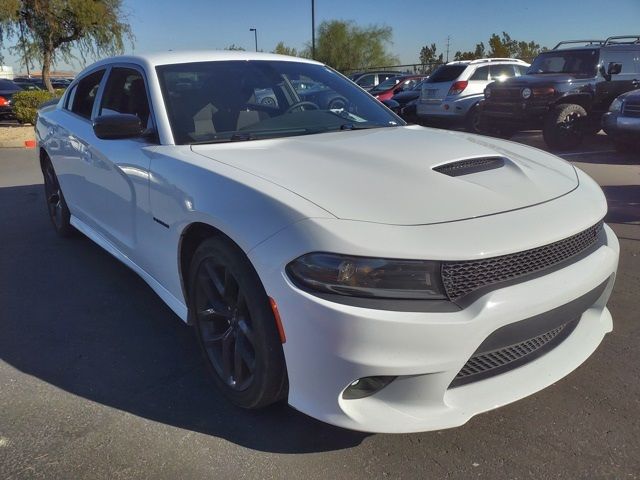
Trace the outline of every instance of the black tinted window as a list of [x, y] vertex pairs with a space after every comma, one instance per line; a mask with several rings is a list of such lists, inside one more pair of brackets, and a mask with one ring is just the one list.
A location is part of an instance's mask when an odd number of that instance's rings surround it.
[[393, 127], [401, 124], [401, 120], [389, 113], [382, 104], [328, 67], [301, 62], [252, 60], [248, 61], [218, 61], [160, 66], [156, 67], [175, 143], [242, 141], [298, 135], [314, 134], [344, 129]]
[[473, 75], [470, 78], [470, 80], [484, 80], [484, 81], [488, 80], [489, 67], [487, 66], [483, 66], [485, 67], [481, 67], [477, 68]]
[[79, 81], [75, 90], [71, 111], [85, 118], [90, 119], [95, 100], [101, 80], [104, 74], [104, 69], [91, 74]]
[[463, 64], [461, 65], [444, 65], [438, 68], [429, 78], [426, 82], [432, 83], [453, 81], [457, 79], [464, 71], [468, 66]]
[[107, 82], [100, 109], [99, 115], [107, 114], [122, 113], [137, 115], [140, 119], [143, 125], [147, 125], [149, 118], [149, 106], [144, 79], [141, 74], [136, 69], [122, 68], [112, 69]]

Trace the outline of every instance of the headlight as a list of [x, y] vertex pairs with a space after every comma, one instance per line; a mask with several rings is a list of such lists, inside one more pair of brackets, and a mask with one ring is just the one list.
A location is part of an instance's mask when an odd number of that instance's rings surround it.
[[349, 256], [327, 253], [309, 253], [298, 258], [287, 265], [286, 270], [290, 278], [298, 287], [323, 293], [330, 293], [350, 296], [398, 299], [446, 299], [441, 279], [439, 262], [416, 260], [402, 260]]
[[485, 88], [484, 92], [485, 98], [490, 98], [491, 94], [491, 89], [487, 87], [488, 88]]
[[521, 94], [524, 99], [529, 99], [532, 95], [532, 89], [527, 87], [522, 90]]
[[614, 99], [609, 108], [610, 113], [611, 112], [620, 112], [622, 109], [623, 104], [623, 100], [622, 100], [618, 98]]

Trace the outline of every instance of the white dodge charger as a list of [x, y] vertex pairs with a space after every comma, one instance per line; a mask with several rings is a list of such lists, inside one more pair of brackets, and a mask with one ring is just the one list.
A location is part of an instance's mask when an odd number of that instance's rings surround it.
[[559, 158], [531, 147], [481, 136], [409, 126], [370, 95], [327, 66], [299, 58], [241, 52], [170, 52], [155, 55], [114, 57], [94, 64], [78, 75], [58, 104], [40, 110], [36, 130], [49, 214], [60, 236], [79, 230], [139, 274], [182, 320], [193, 326], [215, 384], [233, 404], [256, 409], [281, 400], [322, 421], [352, 429], [375, 432], [409, 432], [460, 426], [474, 415], [530, 395], [567, 375], [589, 357], [613, 325], [606, 304], [613, 287], [619, 253], [617, 238], [603, 221], [607, 208], [602, 191], [587, 175]]

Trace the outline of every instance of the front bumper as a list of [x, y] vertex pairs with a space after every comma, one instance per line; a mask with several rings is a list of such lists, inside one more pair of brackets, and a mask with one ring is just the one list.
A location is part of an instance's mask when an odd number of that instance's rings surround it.
[[640, 138], [640, 117], [626, 117], [617, 112], [608, 112], [603, 115], [602, 124], [603, 129], [608, 135], [622, 137], [631, 137]]
[[539, 103], [531, 101], [510, 101], [510, 102], [490, 100], [486, 100], [480, 103], [481, 115], [486, 119], [494, 124], [507, 124], [511, 126], [516, 126], [522, 129], [538, 129], [543, 127], [545, 117], [549, 111], [549, 107], [548, 103], [544, 102]]
[[[296, 248], [320, 249], [309, 242], [321, 241], [331, 251], [339, 251], [340, 244], [347, 254], [354, 245], [364, 255], [376, 254], [375, 249], [384, 249], [394, 257], [419, 258], [419, 250], [424, 255], [424, 236], [413, 237], [395, 227], [347, 222], [338, 230], [332, 226], [339, 220], [320, 220], [301, 223], [265, 242], [248, 253], [269, 294], [277, 302], [287, 339], [283, 346], [289, 379], [289, 403], [295, 408], [324, 422], [360, 431], [397, 433], [435, 430], [462, 425], [475, 415], [512, 402], [540, 390], [564, 377], [588, 358], [612, 327], [612, 319], [605, 305], [613, 288], [620, 247], [613, 232], [605, 226], [606, 242], [590, 254], [561, 269], [486, 293], [461, 310], [445, 312], [382, 310], [333, 302], [300, 290], [289, 281], [283, 266], [298, 255]], [[586, 188], [539, 207], [462, 222], [415, 227], [425, 234], [431, 244], [430, 256], [436, 259], [453, 258], [453, 251], [471, 251], [471, 245], [490, 256], [495, 254], [485, 246], [501, 242], [520, 245], [543, 234], [553, 233], [568, 238], [567, 213], [579, 225], [592, 225], [604, 214], [599, 207], [601, 200], [590, 195]], [[453, 388], [451, 384], [463, 367], [485, 341], [501, 328], [561, 308], [601, 287], [597, 296], [581, 307], [576, 326], [566, 338], [540, 357], [509, 371]], [[395, 376], [399, 377], [373, 396], [345, 401], [341, 394], [354, 380], [371, 376]], [[319, 240], [330, 230], [341, 237], [338, 245], [332, 245], [330, 239]], [[499, 225], [510, 225], [509, 234], [505, 236]], [[474, 231], [473, 239], [461, 234], [466, 231]], [[573, 320], [575, 312], [569, 312], [567, 322]]]

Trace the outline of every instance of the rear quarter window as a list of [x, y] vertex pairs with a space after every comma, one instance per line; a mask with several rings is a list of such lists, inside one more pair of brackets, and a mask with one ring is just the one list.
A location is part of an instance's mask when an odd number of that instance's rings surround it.
[[456, 80], [466, 69], [468, 65], [443, 65], [436, 70], [429, 78], [427, 81], [428, 83], [447, 82]]

